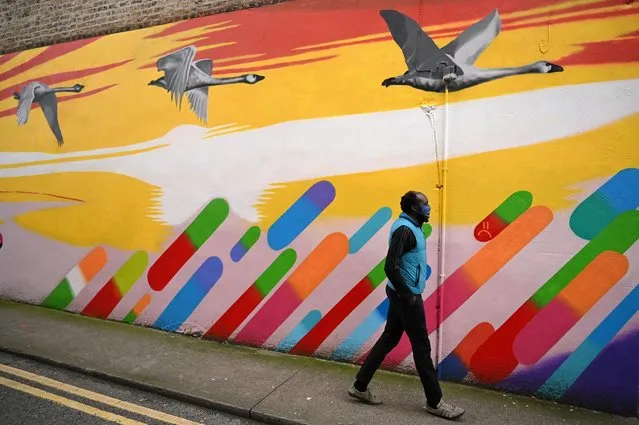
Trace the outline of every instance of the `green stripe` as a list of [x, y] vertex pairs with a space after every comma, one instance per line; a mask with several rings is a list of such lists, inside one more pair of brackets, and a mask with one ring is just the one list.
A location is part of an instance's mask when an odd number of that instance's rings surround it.
[[257, 226], [253, 226], [249, 228], [241, 238], [239, 242], [245, 249], [247, 251], [256, 243], [259, 238], [261, 234], [261, 229]]
[[280, 254], [277, 258], [257, 279], [254, 284], [256, 288], [264, 298], [294, 265], [297, 258], [296, 250], [291, 249], [287, 249]]
[[379, 262], [375, 267], [367, 276], [373, 287], [374, 288], [378, 287], [386, 278], [385, 269], [384, 271], [385, 263], [385, 259]]
[[227, 218], [229, 214], [229, 205], [224, 199], [218, 198], [208, 203], [206, 206], [186, 229], [185, 232], [188, 237], [196, 249], [199, 249]]
[[74, 296], [67, 278], [65, 277], [44, 300], [41, 304], [41, 306], [57, 309], [65, 309], [71, 302], [74, 298]]
[[133, 285], [145, 271], [148, 263], [148, 254], [143, 251], [138, 251], [133, 254], [121, 268], [115, 273], [114, 278], [115, 283], [121, 295], [124, 296], [130, 289]]
[[518, 191], [511, 195], [495, 209], [495, 213], [507, 224], [511, 223], [527, 210], [532, 205], [533, 197], [531, 193], [527, 191]]
[[540, 308], [546, 305], [562, 290], [589, 264], [603, 251], [615, 251], [622, 254], [639, 239], [639, 211], [633, 210], [621, 213], [553, 276], [532, 296], [531, 300]]
[[123, 322], [131, 324], [135, 321], [137, 317], [133, 309], [122, 319], [122, 323]]

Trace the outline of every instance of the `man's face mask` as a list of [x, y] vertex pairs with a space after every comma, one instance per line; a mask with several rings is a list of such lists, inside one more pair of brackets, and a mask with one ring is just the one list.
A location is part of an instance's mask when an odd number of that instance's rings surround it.
[[418, 212], [421, 217], [425, 222], [428, 221], [430, 215], [431, 209], [430, 205], [422, 205], [418, 211]]

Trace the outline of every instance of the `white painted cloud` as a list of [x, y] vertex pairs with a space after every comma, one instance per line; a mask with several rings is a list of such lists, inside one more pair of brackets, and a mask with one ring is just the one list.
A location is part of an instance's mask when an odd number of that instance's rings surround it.
[[[163, 188], [162, 211], [159, 217], [170, 224], [180, 224], [212, 197], [225, 197], [243, 218], [253, 221], [258, 219], [254, 206], [259, 196], [274, 184], [334, 175], [371, 171], [429, 163], [435, 161], [434, 132], [428, 117], [420, 108], [404, 110], [295, 121], [252, 130], [207, 137], [208, 129], [196, 126], [179, 126], [161, 138], [132, 146], [62, 155], [30, 154], [3, 154], [2, 162], [29, 161], [108, 153], [168, 144], [168, 146], [129, 156], [30, 166], [2, 170], [2, 176], [20, 176], [69, 171], [105, 171], [129, 175]], [[558, 87], [451, 104], [448, 110], [449, 158], [540, 143], [592, 130], [638, 112], [639, 103], [635, 94], [639, 86], [639, 79]], [[433, 111], [438, 142], [443, 143], [445, 109], [441, 107]]]

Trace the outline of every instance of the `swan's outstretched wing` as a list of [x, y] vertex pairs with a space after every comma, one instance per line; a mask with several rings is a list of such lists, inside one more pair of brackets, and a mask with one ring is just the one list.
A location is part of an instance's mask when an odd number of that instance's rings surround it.
[[458, 37], [442, 48], [443, 52], [451, 56], [460, 64], [465, 64], [472, 65], [499, 33], [501, 29], [501, 21], [496, 8], [492, 13], [472, 25], [462, 32]]
[[187, 91], [187, 97], [190, 104], [190, 109], [197, 115], [199, 119], [205, 123], [207, 122], [208, 108], [208, 86], [200, 88]]
[[171, 93], [171, 99], [175, 101], [181, 107], [182, 98], [186, 90], [189, 71], [196, 52], [195, 46], [188, 46], [182, 49], [164, 56], [157, 61], [158, 70], [164, 71], [167, 88]]
[[59, 146], [62, 146], [64, 142], [61, 130], [58, 122], [57, 101], [56, 95], [53, 93], [48, 93], [43, 95], [39, 102], [42, 110], [47, 121], [57, 140]]
[[213, 65], [213, 61], [210, 59], [202, 59], [204, 60], [199, 60], [194, 62], [193, 65], [198, 69], [210, 76], [212, 75]]
[[34, 82], [29, 84], [22, 89], [20, 94], [18, 106], [16, 116], [17, 114], [17, 119], [18, 125], [25, 124], [28, 120], [29, 113], [35, 96], [35, 90], [39, 84]]
[[[407, 16], [395, 10], [381, 10], [380, 14], [386, 22], [395, 42], [401, 47], [409, 71], [425, 71], [429, 70], [434, 71], [442, 62], [449, 66], [456, 65], [454, 61], [440, 50], [431, 38], [423, 32], [419, 24]], [[462, 74], [460, 69], [458, 75]]]

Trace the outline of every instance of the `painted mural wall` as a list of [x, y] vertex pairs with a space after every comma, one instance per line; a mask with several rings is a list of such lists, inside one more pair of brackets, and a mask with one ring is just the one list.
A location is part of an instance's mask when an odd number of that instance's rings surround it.
[[[426, 192], [434, 209], [427, 225], [429, 276], [424, 297], [434, 357], [443, 378], [515, 391], [626, 415], [637, 413], [639, 378], [639, 138], [639, 3], [622, 0], [432, 0], [299, 0], [279, 5], [203, 18], [0, 56], [0, 296], [53, 308], [208, 338], [355, 363], [360, 362], [381, 332], [387, 308], [383, 267], [390, 225], [399, 212], [399, 197], [410, 188]], [[386, 360], [386, 367], [410, 371], [415, 367], [405, 338]]]

